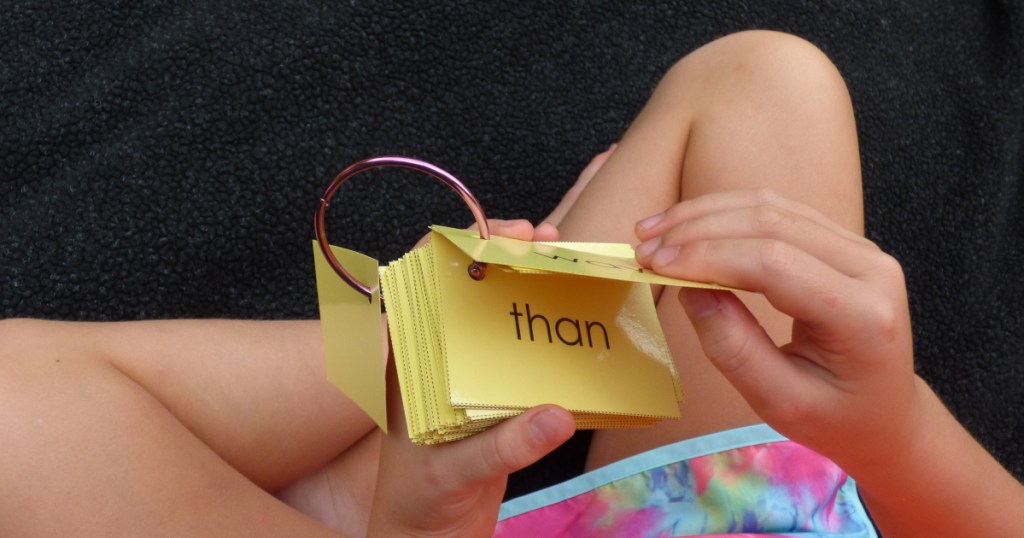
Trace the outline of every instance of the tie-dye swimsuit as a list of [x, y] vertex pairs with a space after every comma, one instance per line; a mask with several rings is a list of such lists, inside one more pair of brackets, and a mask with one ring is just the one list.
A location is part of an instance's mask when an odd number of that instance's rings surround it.
[[777, 536], [871, 538], [878, 536], [857, 493], [855, 483], [829, 459], [785, 438], [765, 425], [756, 425], [687, 440], [639, 454], [558, 485], [503, 503], [495, 538], [734, 536]]

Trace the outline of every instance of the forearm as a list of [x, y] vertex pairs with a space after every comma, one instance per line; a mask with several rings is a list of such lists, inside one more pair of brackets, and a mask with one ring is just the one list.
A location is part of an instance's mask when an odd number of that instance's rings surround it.
[[885, 463], [862, 469], [848, 467], [874, 520], [886, 538], [933, 536], [1005, 537], [1020, 532], [1020, 512], [1024, 507], [1024, 489], [952, 416], [934, 393], [922, 380], [917, 379], [921, 406], [914, 433], [908, 436], [910, 442], [892, 450]]

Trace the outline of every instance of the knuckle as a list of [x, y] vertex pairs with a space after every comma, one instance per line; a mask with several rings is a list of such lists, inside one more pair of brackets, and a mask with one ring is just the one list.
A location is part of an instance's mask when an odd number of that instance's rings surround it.
[[774, 204], [769, 204], [763, 203], [753, 208], [752, 214], [753, 224], [757, 232], [771, 236], [776, 235], [788, 222], [791, 218], [789, 214]]
[[705, 352], [723, 374], [727, 377], [744, 369], [748, 363], [751, 345], [751, 340], [743, 333], [736, 331], [723, 331], [707, 339], [704, 345]]
[[878, 265], [878, 269], [880, 276], [887, 282], [892, 283], [896, 283], [902, 287], [905, 277], [902, 266], [897, 259], [887, 254], [882, 253]]
[[758, 260], [766, 276], [770, 278], [791, 272], [796, 260], [794, 250], [784, 243], [779, 241], [770, 240], [762, 242], [759, 246], [757, 251], [758, 255]]
[[497, 431], [488, 443], [483, 444], [481, 448], [482, 452], [480, 456], [485, 463], [487, 473], [492, 476], [505, 475], [521, 468], [521, 454], [527, 451], [524, 446], [525, 440], [517, 436], [506, 435], [507, 431]]
[[880, 338], [882, 342], [891, 342], [900, 337], [904, 330], [909, 316], [905, 303], [901, 298], [906, 297], [903, 270], [901, 264], [893, 257], [883, 253], [875, 266], [875, 276], [878, 285], [874, 288], [875, 292], [874, 299], [869, 302], [868, 312], [871, 325], [870, 330]]
[[883, 342], [891, 342], [899, 338], [903, 331], [904, 321], [903, 311], [897, 304], [890, 300], [883, 300], [872, 301], [870, 314], [872, 319], [871, 326], [871, 332]]

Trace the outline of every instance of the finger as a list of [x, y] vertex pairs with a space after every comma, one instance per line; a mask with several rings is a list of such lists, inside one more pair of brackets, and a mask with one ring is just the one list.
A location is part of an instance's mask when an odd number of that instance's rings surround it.
[[649, 267], [654, 253], [662, 248], [705, 240], [717, 240], [759, 238], [773, 239], [790, 243], [848, 275], [858, 276], [873, 268], [872, 259], [880, 250], [873, 243], [853, 234], [843, 232], [835, 226], [825, 224], [809, 217], [804, 212], [795, 212], [777, 205], [756, 205], [747, 207], [722, 209], [692, 217], [664, 230], [662, 234], [653, 237], [637, 246], [636, 253], [638, 262]]
[[546, 221], [539, 224], [535, 227], [533, 240], [543, 242], [554, 242], [560, 240], [560, 233], [556, 226], [549, 222]]
[[780, 351], [755, 318], [738, 298], [730, 292], [692, 288], [682, 288], [679, 293], [679, 301], [694, 327], [705, 355], [745, 397], [753, 388], [755, 396], [760, 386], [779, 386], [775, 379], [789, 377], [789, 365]]
[[[527, 241], [533, 240], [534, 236], [534, 227], [527, 219], [513, 219], [509, 220], [503, 219], [487, 219], [488, 227], [489, 232], [494, 235]], [[478, 223], [474, 223], [467, 229], [474, 230], [479, 230]]]
[[469, 485], [503, 478], [534, 463], [569, 439], [575, 430], [574, 419], [568, 411], [554, 405], [546, 405], [531, 409], [488, 430], [466, 439], [450, 444], [444, 455], [450, 466], [455, 484]]
[[849, 277], [826, 263], [789, 243], [767, 239], [742, 239], [721, 241], [700, 241], [677, 247], [669, 247], [658, 251], [651, 259], [653, 269], [660, 274], [690, 280], [712, 282], [745, 290], [762, 293], [773, 306], [782, 312], [808, 325], [813, 331], [820, 328], [824, 337], [828, 333], [845, 333], [837, 336], [849, 337], [864, 328], [859, 325], [860, 320], [876, 318], [879, 298], [871, 277], [863, 281]]
[[714, 213], [725, 211], [761, 207], [775, 207], [803, 217], [842, 237], [852, 241], [868, 242], [862, 236], [843, 227], [810, 206], [784, 197], [769, 189], [754, 189], [750, 190], [715, 192], [676, 204], [664, 212], [639, 221], [635, 228], [636, 235], [642, 242], [660, 235], [668, 229], [681, 223]]
[[820, 383], [813, 382], [820, 378], [821, 368], [799, 357], [789, 356], [778, 348], [744, 304], [733, 293], [713, 290], [680, 289], [679, 300], [694, 327], [705, 355], [763, 419], [776, 426], [792, 416], [805, 416], [811, 404], [803, 403], [817, 400]]
[[[489, 233], [500, 236], [527, 241], [557, 241], [559, 237], [558, 230], [552, 225], [544, 223], [536, 228], [526, 219], [514, 219], [510, 220], [500, 219], [487, 219]], [[431, 235], [428, 233], [420, 238], [413, 247], [413, 249], [419, 248], [429, 242]], [[477, 223], [473, 223], [467, 229], [476, 231], [480, 228]]]

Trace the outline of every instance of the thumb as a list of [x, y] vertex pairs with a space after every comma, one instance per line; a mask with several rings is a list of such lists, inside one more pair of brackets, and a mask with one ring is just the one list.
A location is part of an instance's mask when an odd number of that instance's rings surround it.
[[455, 443], [452, 448], [458, 448], [448, 455], [454, 460], [453, 468], [457, 482], [466, 485], [501, 479], [536, 462], [569, 439], [575, 430], [575, 424], [572, 414], [556, 405], [544, 405], [530, 409], [516, 417], [506, 420], [486, 431]]
[[732, 293], [725, 291], [691, 288], [681, 288], [679, 300], [694, 327], [705, 355], [741, 394], [755, 410], [763, 410], [779, 387], [793, 386], [797, 379], [794, 375], [792, 363], [784, 358], [782, 353], [741, 300]]

